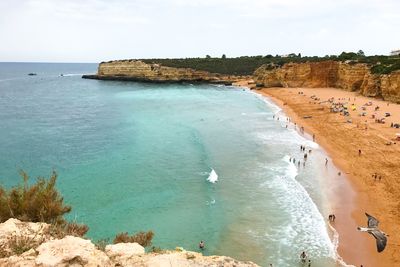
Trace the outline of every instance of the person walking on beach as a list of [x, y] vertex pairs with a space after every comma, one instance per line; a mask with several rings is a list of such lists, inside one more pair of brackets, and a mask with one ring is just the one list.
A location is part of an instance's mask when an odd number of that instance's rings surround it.
[[328, 163], [328, 159], [326, 157], [325, 161], [325, 165], [326, 167]]
[[204, 250], [205, 246], [205, 244], [203, 240], [201, 240], [199, 244], [199, 248], [202, 250]]

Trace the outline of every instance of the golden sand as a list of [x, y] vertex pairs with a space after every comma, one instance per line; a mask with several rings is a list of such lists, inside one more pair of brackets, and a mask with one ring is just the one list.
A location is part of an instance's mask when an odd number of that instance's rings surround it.
[[[336, 219], [334, 226], [339, 233], [340, 239], [338, 251], [346, 263], [356, 266], [370, 266], [383, 267], [400, 266], [400, 141], [395, 141], [396, 133], [400, 133], [400, 129], [390, 128], [391, 122], [400, 124], [400, 105], [358, 95], [356, 93], [330, 88], [265, 88], [254, 91], [270, 98], [283, 109], [289, 117], [307, 132], [316, 136], [316, 142], [322, 146], [333, 160], [334, 164], [344, 172], [340, 179], [348, 179], [356, 193], [353, 200], [345, 191], [338, 191], [332, 200], [335, 208]], [[367, 226], [365, 211], [379, 219], [380, 223], [379, 228], [389, 235], [386, 249], [381, 253], [377, 253], [375, 239], [371, 235], [357, 231], [356, 225]], [[337, 101], [340, 97], [342, 102], [348, 102], [350, 116], [330, 112], [330, 103], [325, 101], [332, 97]], [[382, 124], [374, 121], [373, 114], [378, 118], [385, 118], [386, 123]], [[382, 177], [377, 179], [373, 178], [374, 173]], [[372, 106], [362, 106], [368, 102], [372, 102]], [[389, 112], [391, 116], [385, 117], [385, 112]], [[248, 86], [246, 82], [238, 85]], [[364, 111], [366, 116], [360, 116]], [[351, 108], [354, 103], [355, 111]], [[380, 109], [375, 111], [377, 105]]]

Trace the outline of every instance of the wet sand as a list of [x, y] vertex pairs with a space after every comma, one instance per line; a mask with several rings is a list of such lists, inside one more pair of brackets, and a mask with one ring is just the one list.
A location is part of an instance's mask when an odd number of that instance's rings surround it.
[[[400, 266], [400, 204], [400, 141], [394, 144], [395, 133], [400, 133], [400, 129], [390, 128], [390, 122], [400, 123], [400, 105], [389, 103], [375, 99], [359, 96], [352, 92], [329, 88], [268, 88], [254, 91], [270, 98], [280, 106], [284, 111], [299, 127], [303, 126], [305, 131], [316, 136], [316, 140], [327, 152], [332, 159], [334, 164], [342, 170], [342, 175], [337, 179], [348, 179], [353, 189], [354, 194], [344, 188], [338, 187], [331, 192], [336, 220], [333, 226], [337, 229], [340, 237], [338, 252], [347, 264], [379, 267]], [[357, 225], [366, 226], [367, 221], [364, 211], [380, 219], [380, 228], [389, 235], [386, 249], [381, 253], [377, 253], [375, 239], [367, 233], [361, 233], [356, 230]], [[330, 112], [330, 103], [324, 102], [332, 97], [339, 98], [347, 98], [341, 102], [349, 102], [350, 117]], [[377, 104], [381, 108], [375, 113], [378, 118], [383, 117], [385, 112], [390, 112], [391, 116], [386, 118], [386, 124], [377, 123], [371, 117]], [[380, 181], [371, 177], [375, 171], [382, 177]], [[370, 100], [373, 104], [364, 110], [360, 108]], [[356, 110], [350, 109], [352, 103], [356, 104]], [[368, 116], [358, 116], [362, 112], [366, 112]], [[311, 99], [312, 94], [320, 100]], [[351, 117], [352, 123], [347, 122]], [[390, 141], [392, 145], [385, 145]]]

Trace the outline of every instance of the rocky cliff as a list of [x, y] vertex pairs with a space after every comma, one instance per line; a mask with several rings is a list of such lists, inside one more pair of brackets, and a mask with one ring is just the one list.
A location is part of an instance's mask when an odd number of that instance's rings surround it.
[[84, 75], [83, 78], [106, 80], [116, 80], [154, 82], [204, 82], [230, 85], [239, 79], [235, 76], [217, 74], [204, 71], [199, 71], [188, 68], [178, 68], [168, 67], [157, 64], [147, 64], [138, 60], [119, 60], [117, 61], [103, 62], [99, 64], [97, 75]]
[[0, 225], [0, 266], [18, 266], [22, 267], [39, 266], [43, 267], [58, 266], [100, 266], [104, 267], [119, 266], [137, 266], [141, 267], [148, 266], [194, 266], [198, 267], [205, 266], [229, 266], [256, 267], [257, 265], [251, 262], [240, 262], [228, 257], [222, 256], [204, 256], [199, 253], [187, 251], [180, 249], [173, 251], [165, 251], [158, 253], [146, 253], [143, 247], [136, 243], [123, 243], [108, 245], [101, 249], [95, 246], [91, 241], [77, 237], [71, 236], [67, 236], [61, 239], [57, 239], [51, 234], [50, 225], [43, 223], [32, 223], [24, 222], [14, 219], [10, 219]]
[[385, 75], [378, 75], [371, 73], [370, 68], [367, 64], [351, 64], [335, 61], [323, 61], [319, 62], [297, 63], [290, 63], [286, 64], [281, 67], [277, 67], [273, 65], [265, 65], [257, 69], [254, 73], [254, 80], [259, 86], [268, 87], [310, 87], [314, 88], [321, 87], [330, 87], [339, 88], [350, 91], [356, 91], [366, 96], [381, 97], [386, 100], [396, 102], [400, 102], [400, 71], [396, 71]]

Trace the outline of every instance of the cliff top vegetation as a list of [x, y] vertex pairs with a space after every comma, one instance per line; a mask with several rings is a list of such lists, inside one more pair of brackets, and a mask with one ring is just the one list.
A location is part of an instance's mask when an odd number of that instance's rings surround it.
[[347, 62], [351, 64], [361, 63], [365, 63], [371, 66], [372, 73], [379, 74], [387, 74], [393, 71], [400, 69], [400, 56], [386, 56], [382, 55], [366, 56], [361, 49], [357, 53], [353, 52], [343, 52], [339, 55], [327, 55], [323, 57], [314, 56], [312, 57], [308, 56], [302, 57], [301, 54], [297, 54], [293, 53], [285, 56], [276, 55], [256, 56], [245, 56], [233, 58], [227, 58], [224, 54], [221, 58], [212, 57], [208, 55], [203, 58], [175, 58], [171, 59], [167, 58], [163, 59], [140, 59], [148, 64], [153, 63], [159, 64], [166, 66], [180, 68], [189, 68], [223, 74], [234, 75], [251, 75], [259, 67], [266, 64], [277, 66], [281, 66], [287, 63], [295, 63], [316, 62], [328, 60]]

